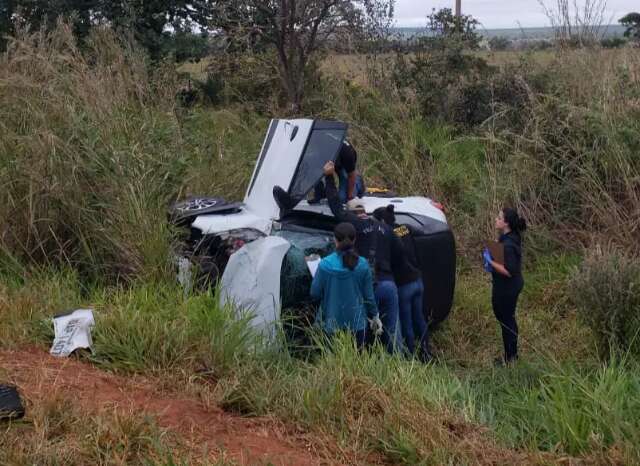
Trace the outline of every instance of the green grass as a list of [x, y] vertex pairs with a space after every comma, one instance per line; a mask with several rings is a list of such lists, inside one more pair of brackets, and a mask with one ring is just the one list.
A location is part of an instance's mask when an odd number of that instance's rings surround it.
[[[322, 347], [306, 359], [294, 358], [280, 346], [262, 346], [243, 320], [237, 320], [231, 309], [221, 309], [210, 294], [185, 295], [179, 288], [157, 283], [139, 283], [134, 287], [83, 287], [77, 275], [70, 272], [40, 272], [21, 280], [4, 280], [0, 310], [5, 318], [0, 326], [4, 346], [34, 343], [47, 347], [51, 342], [50, 316], [60, 309], [91, 305], [96, 311], [93, 362], [105, 369], [163, 376], [188, 390], [197, 392], [242, 415], [270, 415], [314, 433], [319, 444], [330, 437], [339, 447], [336, 458], [346, 461], [365, 461], [366, 455], [379, 455], [396, 464], [472, 464], [494, 458], [507, 463], [524, 454], [527, 462], [543, 462], [542, 452], [611, 460], [617, 454], [630, 461], [639, 459], [640, 401], [635, 394], [640, 386], [637, 363], [630, 359], [599, 363], [590, 332], [579, 322], [564, 295], [564, 285], [571, 266], [579, 260], [573, 256], [560, 256], [539, 260], [526, 273], [527, 284], [519, 311], [522, 340], [522, 360], [513, 369], [494, 369], [490, 362], [500, 350], [498, 328], [489, 306], [489, 283], [469, 272], [460, 276], [456, 302], [451, 318], [435, 336], [433, 343], [440, 361], [430, 367], [386, 355], [379, 348], [359, 354], [348, 337], [337, 340], [331, 347]], [[198, 381], [215, 380], [213, 387]], [[460, 444], [460, 434], [469, 441]]]
[[[333, 457], [348, 464], [378, 459], [404, 464], [550, 463], [570, 455], [595, 463], [640, 463], [638, 362], [631, 356], [601, 362], [593, 331], [582, 322], [571, 302], [568, 277], [580, 260], [580, 245], [605, 239], [636, 247], [637, 229], [637, 57], [624, 51], [610, 55], [581, 51], [552, 58], [555, 69], [535, 68], [528, 118], [524, 128], [480, 127], [470, 134], [429, 120], [411, 96], [334, 77], [320, 82], [308, 101], [310, 116], [350, 122], [350, 137], [358, 149], [360, 167], [371, 184], [385, 184], [404, 194], [423, 194], [444, 202], [457, 239], [460, 264], [454, 311], [432, 341], [440, 362], [427, 367], [373, 350], [359, 355], [348, 338], [318, 349], [307, 359], [293, 358], [282, 344], [267, 347], [231, 309], [221, 308], [211, 293], [185, 295], [174, 283], [170, 259], [176, 235], [166, 223], [166, 207], [173, 200], [196, 194], [221, 195], [233, 200], [242, 199], [269, 117], [246, 108], [180, 107], [175, 100], [177, 82], [174, 70], [146, 67], [144, 57], [105, 31], [97, 31], [81, 52], [68, 29], [62, 26], [48, 36], [24, 35], [0, 61], [0, 344], [4, 348], [36, 344], [47, 349], [52, 339], [51, 316], [80, 306], [95, 308], [94, 351], [90, 361], [111, 372], [159, 375], [172, 384], [244, 415], [271, 415], [313, 433], [319, 445], [338, 445]], [[136, 463], [183, 464], [166, 455], [167, 438], [148, 420], [110, 415], [84, 426], [79, 413], [64, 414], [64, 399], [49, 406], [33, 406], [32, 424], [12, 424], [0, 442], [0, 463], [107, 463], [116, 456]], [[496, 370], [490, 364], [501, 348], [498, 326], [491, 311], [489, 277], [478, 269], [480, 242], [493, 235], [492, 219], [503, 202], [520, 206], [533, 225], [525, 240], [526, 286], [518, 309], [522, 361], [513, 368]], [[67, 438], [74, 446], [69, 452], [62, 448]]]

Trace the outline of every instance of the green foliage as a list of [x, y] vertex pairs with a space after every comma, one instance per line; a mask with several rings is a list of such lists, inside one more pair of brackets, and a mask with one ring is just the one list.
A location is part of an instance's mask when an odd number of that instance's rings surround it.
[[212, 56], [207, 67], [207, 82], [213, 81], [216, 86], [214, 99], [209, 98], [212, 103], [223, 103], [227, 105], [240, 104], [250, 107], [261, 113], [265, 113], [274, 108], [278, 107], [279, 102], [283, 100], [278, 72], [275, 64], [277, 60], [274, 53], [271, 51], [258, 54], [247, 53], [243, 54], [229, 54], [223, 53]]
[[640, 354], [640, 263], [636, 257], [626, 255], [616, 250], [598, 248], [589, 252], [583, 264], [575, 270], [570, 285], [572, 297], [582, 318], [596, 335], [598, 347], [603, 358], [608, 358], [612, 355], [629, 352], [635, 355]]
[[197, 364], [209, 373], [217, 377], [224, 374], [238, 364], [238, 359], [247, 353], [256, 339], [249, 329], [249, 316], [237, 319], [233, 309], [220, 307], [216, 299], [211, 294], [184, 298], [182, 291], [176, 284], [175, 288], [139, 285], [134, 289], [113, 291], [103, 296], [95, 296], [96, 326], [94, 333], [95, 351], [93, 359], [101, 365], [131, 371], [176, 371], [192, 368]]
[[409, 86], [418, 96], [423, 113], [427, 118], [471, 127], [481, 123], [491, 116], [490, 100], [491, 96], [487, 82], [493, 71], [485, 60], [465, 52], [463, 42], [454, 41], [442, 47], [435, 47], [408, 57], [402, 55], [398, 56], [394, 75], [396, 83], [401, 87]]
[[638, 426], [636, 418], [640, 405], [635, 398], [628, 395], [638, 389], [637, 365], [613, 361], [608, 365], [582, 369], [569, 365], [555, 366], [550, 360], [542, 360], [534, 365], [521, 365], [513, 370], [489, 374], [473, 383], [478, 395], [478, 406], [484, 407], [485, 419], [495, 425], [498, 436], [514, 446], [520, 446], [531, 449], [552, 450], [560, 448], [566, 453], [574, 455], [588, 452], [603, 453], [614, 445], [622, 451], [623, 463], [637, 461], [639, 452], [636, 447], [638, 440]]
[[624, 38], [620, 37], [609, 37], [601, 40], [600, 44], [604, 48], [612, 49], [616, 48], [620, 48], [626, 45], [628, 41]]
[[633, 12], [628, 14], [619, 20], [620, 24], [626, 27], [625, 36], [631, 39], [636, 41], [640, 40], [640, 13]]
[[175, 58], [176, 62], [181, 63], [187, 61], [193, 61], [197, 62], [205, 58], [211, 52], [210, 39], [209, 35], [205, 32], [198, 34], [188, 31], [179, 30], [171, 34], [164, 34], [165, 41], [163, 45], [162, 56], [172, 54]]
[[[7, 6], [0, 10], [0, 33], [13, 31], [15, 25], [32, 30], [42, 29], [49, 31], [55, 29], [59, 18], [69, 22], [76, 37], [82, 40], [88, 37], [93, 28], [107, 24], [115, 30], [125, 31], [143, 46], [154, 60], [173, 50], [177, 56], [184, 56], [185, 50], [184, 40], [190, 38], [191, 34], [184, 31], [191, 31], [195, 24], [205, 30], [211, 17], [211, 5], [205, 0], [173, 1], [150, 1], [135, 0], [131, 1], [69, 0], [16, 0], [7, 2]], [[178, 33], [173, 37], [166, 31], [169, 27]]]
[[499, 36], [494, 36], [489, 41], [489, 46], [492, 51], [504, 51], [510, 49], [512, 46], [512, 42], [507, 37]]
[[252, 332], [249, 322], [251, 316], [228, 307], [221, 307], [212, 292], [186, 296], [178, 285], [138, 282], [132, 287], [83, 286], [78, 274], [68, 271], [41, 270], [27, 273], [22, 284], [14, 280], [3, 283], [1, 290], [7, 299], [0, 299], [0, 310], [4, 318], [0, 330], [3, 346], [33, 344], [49, 344], [53, 337], [52, 317], [64, 311], [83, 307], [94, 309], [96, 324], [92, 332], [94, 345], [92, 360], [103, 367], [131, 372], [159, 372], [163, 373], [198, 370], [216, 377], [228, 374], [259, 346], [259, 337]]
[[436, 48], [448, 48], [455, 43], [465, 48], [476, 49], [480, 41], [481, 37], [476, 30], [479, 24], [477, 20], [469, 15], [455, 16], [450, 8], [443, 8], [437, 11], [434, 9], [428, 17], [428, 23], [427, 28], [430, 32], [429, 37], [421, 39], [421, 42], [429, 47]]

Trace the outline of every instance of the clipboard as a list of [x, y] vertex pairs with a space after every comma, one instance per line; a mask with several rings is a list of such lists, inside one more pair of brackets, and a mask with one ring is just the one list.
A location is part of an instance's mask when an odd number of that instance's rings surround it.
[[504, 265], [504, 244], [497, 241], [485, 241], [485, 245], [488, 249], [494, 261], [498, 262], [499, 264]]

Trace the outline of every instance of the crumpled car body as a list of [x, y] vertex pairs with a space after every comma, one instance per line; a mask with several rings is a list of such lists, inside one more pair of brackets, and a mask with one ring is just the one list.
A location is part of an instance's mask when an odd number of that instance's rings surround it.
[[[311, 205], [304, 200], [323, 175], [322, 169], [326, 162], [336, 160], [341, 145], [347, 134], [347, 125], [341, 122], [305, 119], [274, 119], [270, 123], [242, 204], [230, 203], [218, 198], [192, 198], [174, 206], [170, 215], [176, 223], [190, 227], [190, 234], [180, 255], [183, 263], [185, 258], [197, 266], [196, 279], [220, 286], [220, 298], [223, 304], [230, 303], [255, 315], [251, 323], [256, 327], [271, 334], [284, 313], [306, 312], [312, 321], [313, 303], [308, 302], [311, 277], [304, 258], [314, 253], [324, 257], [334, 249], [332, 231], [336, 221], [326, 201]], [[454, 237], [443, 212], [428, 198], [419, 196], [403, 197], [371, 195], [359, 199], [369, 215], [378, 207], [394, 204], [398, 223], [413, 226], [415, 245], [425, 286], [424, 313], [434, 325], [448, 317], [452, 305], [455, 282], [456, 257]], [[283, 213], [272, 195], [275, 185], [282, 187], [292, 198], [300, 200], [293, 209]]]

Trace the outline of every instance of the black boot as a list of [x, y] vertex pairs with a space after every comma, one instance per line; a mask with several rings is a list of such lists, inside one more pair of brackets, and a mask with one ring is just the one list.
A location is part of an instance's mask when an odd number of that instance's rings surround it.
[[294, 198], [280, 187], [276, 185], [273, 189], [273, 195], [276, 202], [280, 209], [284, 211], [288, 211], [293, 209], [297, 204]]

